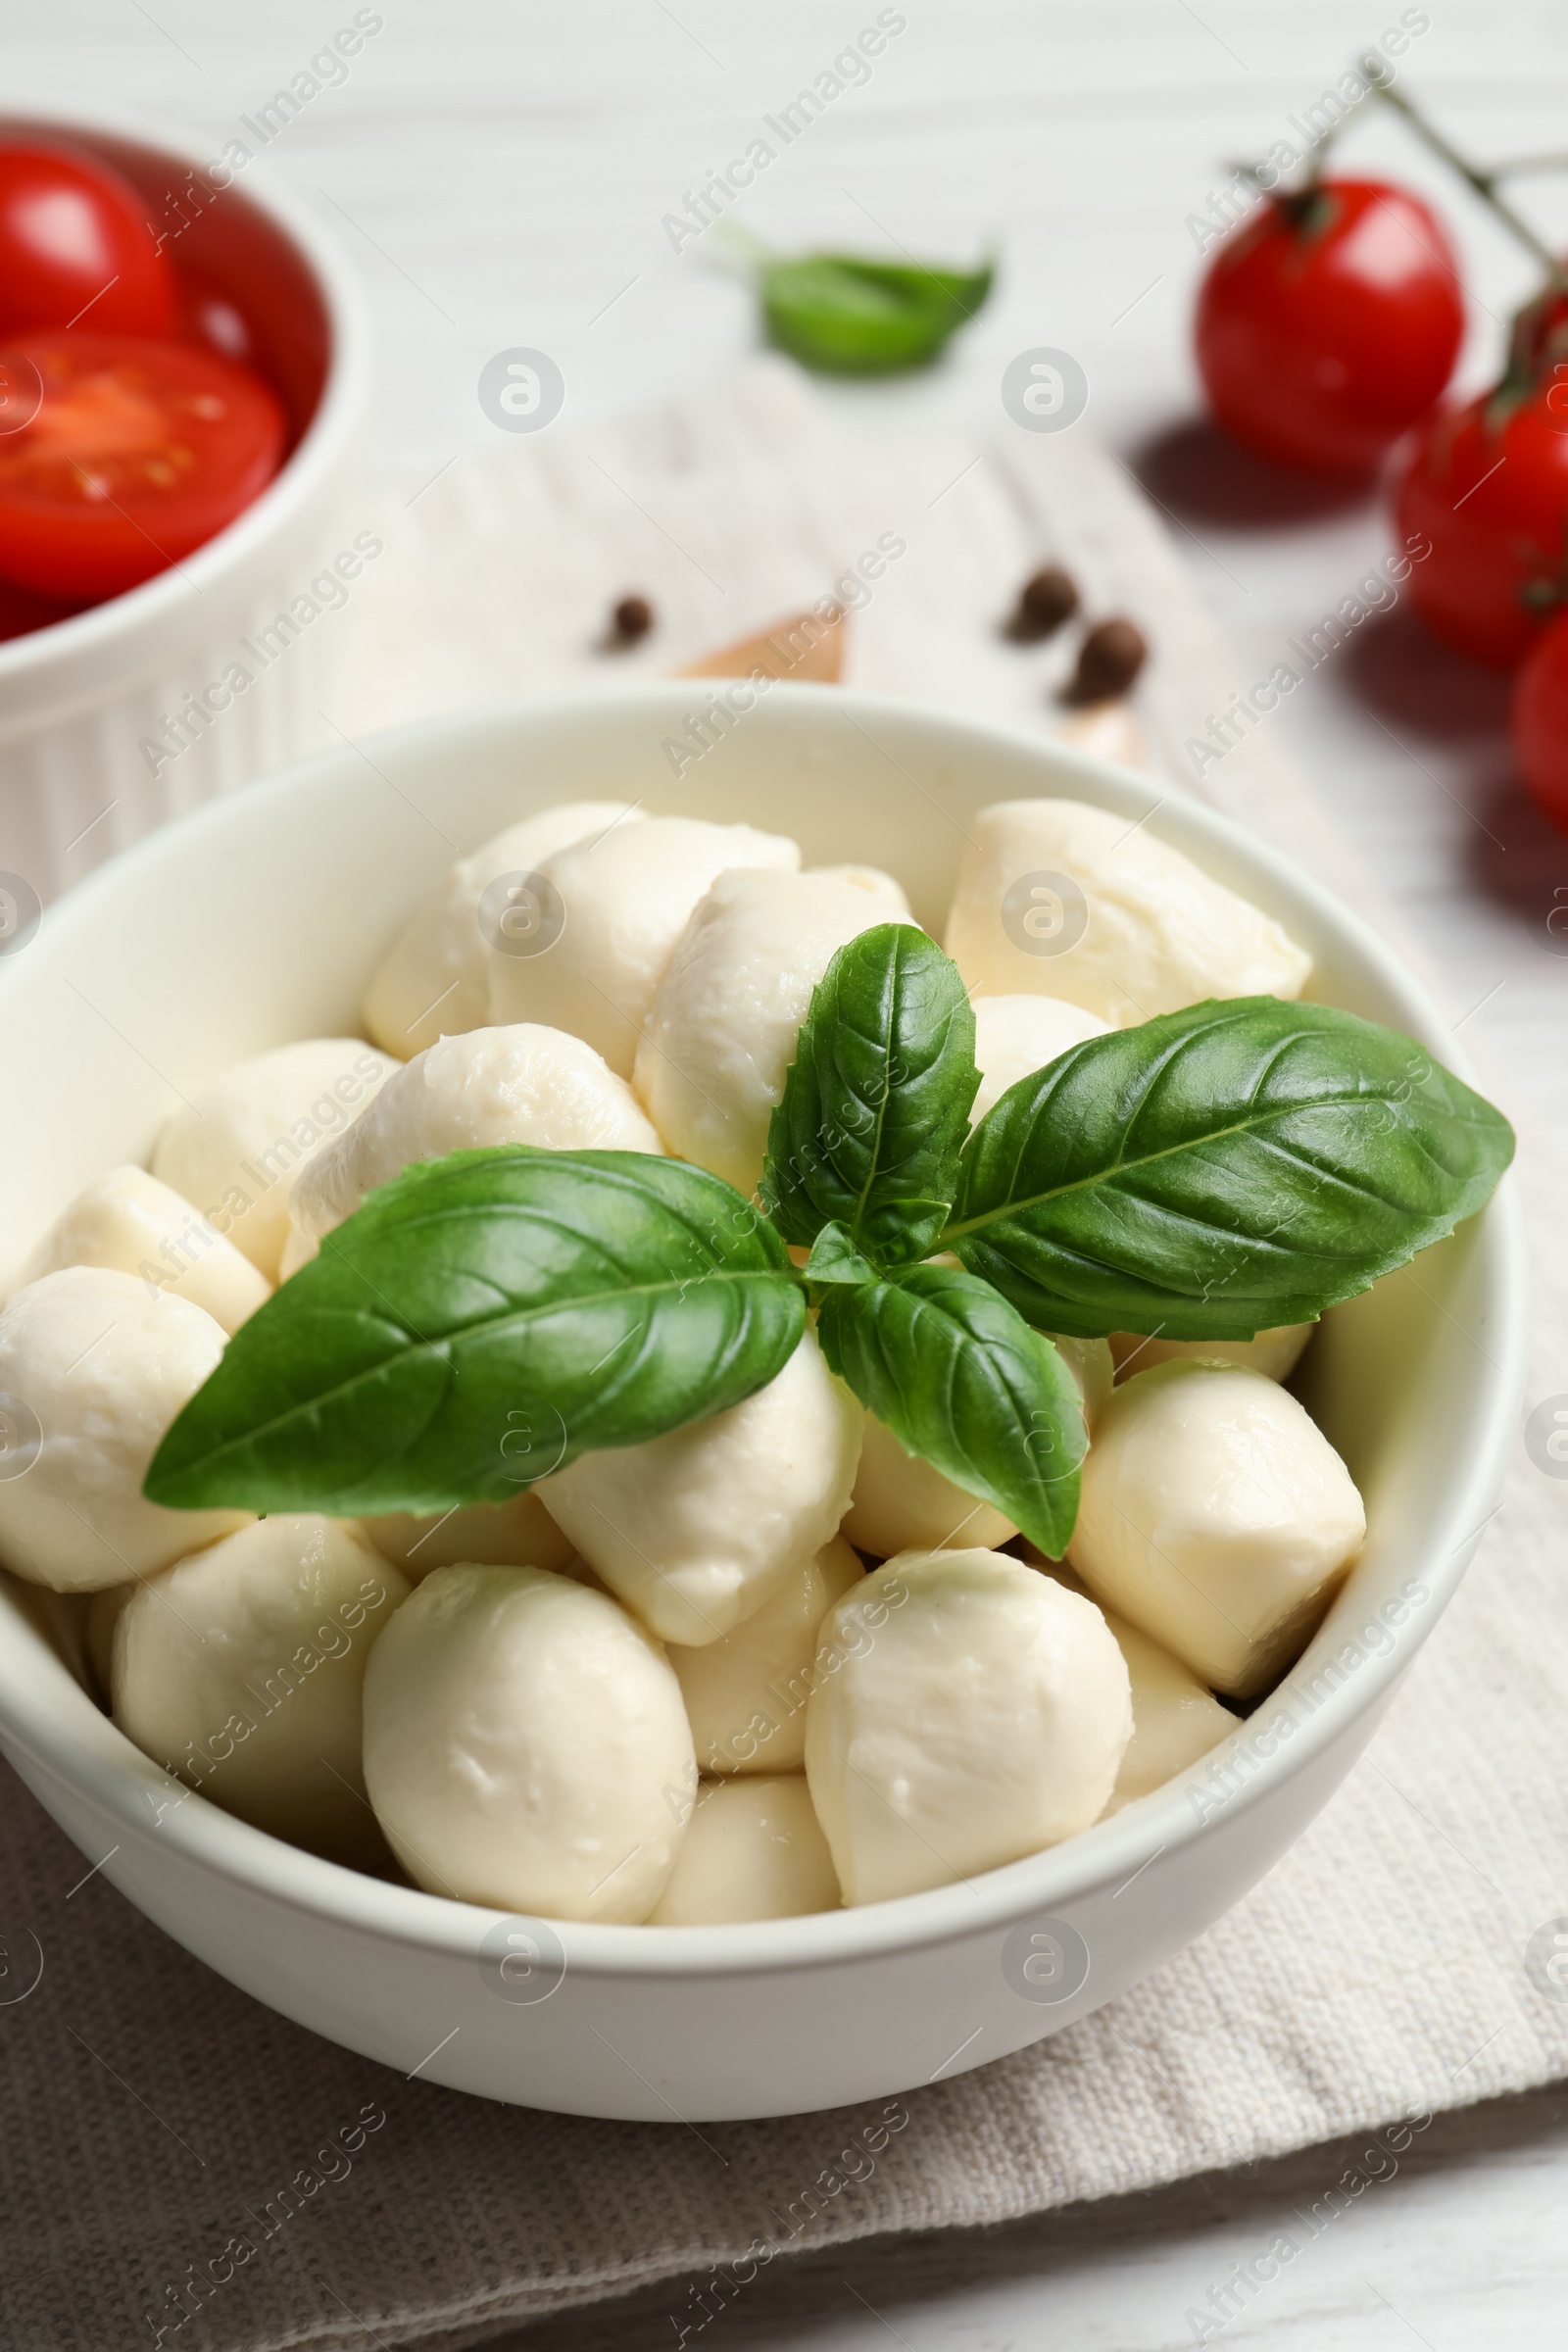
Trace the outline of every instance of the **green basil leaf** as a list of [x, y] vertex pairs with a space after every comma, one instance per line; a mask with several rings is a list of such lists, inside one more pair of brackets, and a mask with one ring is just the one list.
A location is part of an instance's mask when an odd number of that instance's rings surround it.
[[855, 1250], [843, 1226], [837, 1223], [828, 1223], [817, 1235], [803, 1272], [808, 1285], [858, 1285], [877, 1279], [876, 1269]]
[[1512, 1156], [1513, 1135], [1501, 1115], [1408, 1038], [1333, 1007], [1261, 997], [1200, 1004], [1079, 1045], [1003, 1096], [971, 1137], [946, 1246], [1009, 1298], [1032, 1324], [1086, 1337], [1126, 1329], [1187, 1340], [1250, 1338], [1257, 1330], [1313, 1319], [1440, 1240], [1485, 1203]]
[[909, 1451], [929, 1460], [964, 1492], [994, 1504], [1051, 1558], [1064, 1553], [1078, 1513], [1079, 1470], [1087, 1443], [1078, 1389], [1061, 1358], [1045, 1335], [1032, 1329], [989, 1285], [957, 1269], [921, 1264], [891, 1280], [829, 1292], [822, 1303], [817, 1330], [828, 1363]]
[[760, 1197], [788, 1241], [808, 1246], [829, 1221], [843, 1226], [849, 1248], [886, 1265], [927, 1256], [955, 1197], [960, 1152], [979, 1077], [974, 1060], [974, 1017], [958, 970], [930, 938], [909, 924], [883, 924], [859, 936], [836, 954], [813, 994], [781, 1100], [772, 1113]]
[[889, 372], [925, 364], [938, 354], [955, 331], [977, 314], [989, 296], [995, 274], [989, 266], [967, 272], [918, 265], [891, 265], [850, 256], [823, 254], [768, 262], [759, 273], [766, 331], [774, 344], [813, 369], [852, 374]]
[[169, 1430], [144, 1483], [148, 1499], [182, 1509], [220, 1505], [349, 1515], [396, 1510], [430, 1513], [476, 1501], [501, 1501], [590, 1448], [631, 1446], [737, 1403], [776, 1377], [804, 1332], [805, 1297], [779, 1238], [728, 1183], [686, 1163], [623, 1152], [565, 1152], [508, 1146], [411, 1165], [325, 1239], [321, 1251], [237, 1331], [217, 1369]]

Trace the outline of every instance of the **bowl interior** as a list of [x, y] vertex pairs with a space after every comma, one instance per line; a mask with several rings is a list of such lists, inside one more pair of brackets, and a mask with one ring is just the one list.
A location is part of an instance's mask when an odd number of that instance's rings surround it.
[[[649, 808], [755, 824], [799, 838], [808, 863], [862, 859], [894, 870], [922, 921], [939, 932], [971, 816], [990, 801], [1040, 794], [1087, 799], [1140, 821], [1281, 919], [1316, 958], [1311, 994], [1410, 1033], [1468, 1076], [1435, 1010], [1381, 944], [1313, 886], [1216, 818], [1156, 783], [1045, 740], [836, 689], [777, 689], [677, 778], [674, 751], [703, 688], [668, 685], [545, 702], [405, 729], [368, 746], [331, 752], [207, 807], [138, 846], [50, 909], [30, 949], [0, 966], [0, 1094], [26, 1148], [0, 1156], [0, 1281], [12, 1283], [29, 1247], [74, 1192], [113, 1160], [145, 1160], [163, 1121], [224, 1066], [290, 1038], [356, 1031], [364, 982], [400, 921], [453, 860], [506, 823], [564, 798], [626, 794]], [[1304, 1393], [1367, 1495], [1367, 1549], [1287, 1690], [1302, 1689], [1357, 1628], [1391, 1628], [1353, 1674], [1310, 1705], [1311, 1734], [1258, 1769], [1266, 1778], [1373, 1699], [1436, 1616], [1466, 1557], [1461, 1539], [1490, 1510], [1516, 1406], [1522, 1341], [1507, 1196], [1448, 1242], [1327, 1319], [1308, 1356]], [[1155, 1794], [1074, 1841], [992, 1876], [1044, 1902], [1195, 1830], [1180, 1786]], [[40, 1637], [14, 1591], [0, 1591], [0, 1709], [13, 1736], [40, 1736], [42, 1700], [24, 1696]], [[815, 1949], [810, 1939], [881, 1933], [866, 1913], [732, 1931], [664, 1932]], [[76, 1690], [50, 1698], [52, 1736], [86, 1728], [88, 1701]], [[948, 1890], [878, 1909], [940, 1926]], [[640, 1930], [574, 1930], [576, 1945], [621, 1952]], [[440, 1934], [433, 1898], [407, 1894], [411, 1932]], [[1397, 1606], [1402, 1588], [1424, 1576], [1430, 1604]]]

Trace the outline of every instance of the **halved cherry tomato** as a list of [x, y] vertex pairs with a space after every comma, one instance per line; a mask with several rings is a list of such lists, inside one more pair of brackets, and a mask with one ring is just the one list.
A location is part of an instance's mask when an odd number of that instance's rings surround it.
[[147, 224], [143, 203], [128, 180], [88, 154], [40, 142], [0, 142], [0, 337], [11, 338], [36, 328], [65, 327], [80, 320], [86, 331], [159, 338], [176, 332], [177, 286], [172, 269]]
[[177, 562], [229, 523], [277, 471], [286, 424], [279, 401], [259, 375], [214, 354], [187, 347], [74, 332], [27, 337], [0, 350], [0, 418], [26, 411], [26, 387], [42, 385], [35, 416], [0, 437], [0, 575], [42, 596], [84, 602], [119, 594]]
[[1550, 378], [1520, 394], [1505, 387], [1459, 408], [1444, 410], [1426, 426], [1396, 490], [1396, 511], [1400, 531], [1428, 537], [1433, 553], [1413, 569], [1409, 585], [1416, 611], [1436, 635], [1460, 652], [1494, 666], [1512, 667], [1527, 653], [1549, 613], [1551, 586], [1563, 573], [1568, 514], [1568, 396], [1561, 382]]
[[1197, 360], [1215, 418], [1240, 441], [1277, 463], [1313, 471], [1367, 473], [1444, 389], [1457, 355], [1465, 321], [1454, 256], [1441, 224], [1426, 205], [1407, 191], [1382, 181], [1325, 180], [1308, 197], [1271, 197], [1216, 253], [1200, 288], [1196, 324]]
[[1516, 760], [1531, 795], [1551, 823], [1568, 833], [1568, 613], [1559, 612], [1538, 638], [1521, 666], [1514, 685], [1511, 713], [1511, 734]]

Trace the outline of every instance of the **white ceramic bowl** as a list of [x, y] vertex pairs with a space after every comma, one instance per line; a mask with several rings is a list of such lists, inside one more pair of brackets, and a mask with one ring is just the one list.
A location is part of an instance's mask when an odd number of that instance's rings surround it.
[[[0, 646], [0, 862], [32, 898], [45, 902], [164, 820], [321, 741], [338, 611], [273, 638], [283, 650], [266, 664], [241, 649], [301, 595], [366, 520], [343, 496], [368, 387], [368, 335], [361, 297], [330, 237], [258, 168], [217, 190], [204, 178], [201, 150], [175, 135], [116, 120], [5, 113], [0, 137], [53, 138], [101, 157], [134, 184], [177, 268], [197, 267], [218, 296], [230, 295], [252, 321], [268, 371], [283, 398], [299, 437], [273, 482], [227, 527], [185, 560], [126, 594]], [[201, 695], [238, 661], [254, 680], [167, 761], [145, 750], [190, 695]]]
[[[1329, 1315], [1311, 1353], [1310, 1403], [1367, 1496], [1368, 1545], [1322, 1631], [1296, 1670], [1209, 1760], [1082, 1837], [973, 1882], [875, 1906], [776, 1923], [673, 1930], [517, 1921], [348, 1872], [274, 1841], [176, 1787], [112, 1728], [38, 1630], [38, 1597], [0, 1578], [0, 1746], [92, 1862], [168, 1933], [256, 1997], [359, 2052], [469, 2091], [577, 2113], [649, 2120], [755, 2117], [889, 2095], [1028, 2045], [1119, 1992], [1216, 1919], [1283, 1853], [1352, 1764], [1456, 1583], [1496, 1496], [1522, 1393], [1527, 1294], [1519, 1215], [1507, 1185], [1480, 1217], [1403, 1275]], [[73, 893], [0, 976], [0, 1100], [26, 1148], [0, 1158], [0, 1256], [8, 1273], [68, 1196], [109, 1161], [142, 1158], [179, 1099], [229, 1062], [289, 1038], [349, 1028], [373, 958], [452, 856], [531, 809], [567, 797], [626, 792], [656, 808], [748, 821], [798, 836], [810, 862], [860, 858], [896, 869], [925, 923], [940, 925], [966, 821], [986, 802], [1031, 794], [1080, 797], [1139, 819], [1277, 916], [1313, 952], [1320, 996], [1410, 1033], [1462, 1074], [1466, 1065], [1428, 1000], [1366, 928], [1281, 861], [1167, 788], [1033, 735], [839, 689], [777, 688], [677, 784], [662, 745], [679, 730], [690, 687], [670, 683], [599, 699], [566, 697], [397, 731], [371, 749], [317, 757], [167, 828]], [[1348, 1664], [1341, 1645], [1366, 1626], [1379, 1629]]]

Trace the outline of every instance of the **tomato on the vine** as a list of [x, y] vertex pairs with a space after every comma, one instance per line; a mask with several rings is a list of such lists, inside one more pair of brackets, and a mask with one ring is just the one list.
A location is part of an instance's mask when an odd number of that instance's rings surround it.
[[1465, 322], [1455, 260], [1444, 229], [1428, 207], [1410, 192], [1378, 180], [1325, 179], [1309, 190], [1268, 198], [1213, 257], [1200, 288], [1196, 324], [1197, 361], [1215, 418], [1238, 440], [1275, 463], [1313, 471], [1365, 475], [1442, 392], [1457, 356]]
[[176, 332], [177, 288], [173, 270], [146, 223], [144, 206], [130, 182], [93, 156], [54, 144], [0, 141], [0, 337], [10, 339], [37, 328], [67, 328], [81, 319], [89, 332], [158, 338]]
[[1568, 612], [1559, 611], [1546, 624], [1524, 660], [1514, 683], [1510, 721], [1513, 748], [1518, 766], [1532, 797], [1550, 821], [1568, 833]]
[[1568, 403], [1553, 377], [1520, 392], [1505, 387], [1437, 416], [1423, 433], [1396, 487], [1396, 510], [1399, 529], [1428, 537], [1433, 553], [1411, 575], [1410, 594], [1420, 616], [1445, 643], [1480, 662], [1511, 668], [1531, 647], [1549, 612], [1552, 585], [1563, 572], [1568, 513]]
[[24, 337], [0, 351], [0, 392], [22, 420], [0, 437], [0, 576], [41, 597], [86, 603], [122, 592], [177, 562], [221, 529], [258, 496], [277, 468], [284, 443], [284, 416], [276, 396], [252, 370], [191, 347], [76, 332]]

